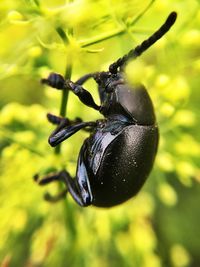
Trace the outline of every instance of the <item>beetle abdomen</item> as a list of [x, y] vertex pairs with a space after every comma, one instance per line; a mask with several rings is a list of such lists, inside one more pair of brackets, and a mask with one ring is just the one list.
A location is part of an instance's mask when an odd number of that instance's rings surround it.
[[136, 194], [140, 189], [151, 171], [157, 150], [158, 142], [158, 130], [157, 126], [147, 126], [131, 125], [124, 128], [124, 129], [118, 136], [118, 138], [114, 139], [106, 149], [102, 158], [100, 166], [96, 175], [89, 175], [93, 198], [93, 205], [97, 206], [106, 207], [117, 205], [127, 200]]

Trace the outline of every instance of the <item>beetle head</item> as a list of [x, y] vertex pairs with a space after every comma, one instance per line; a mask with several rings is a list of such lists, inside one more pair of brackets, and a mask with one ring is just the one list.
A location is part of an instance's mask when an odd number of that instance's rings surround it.
[[101, 88], [105, 88], [108, 80], [110, 79], [111, 75], [111, 73], [109, 72], [98, 72], [95, 76], [94, 78], [97, 83]]
[[108, 72], [100, 72], [96, 74], [95, 79], [95, 80], [101, 89], [105, 91], [103, 92], [109, 93], [113, 92], [116, 86], [119, 84], [123, 83], [123, 79], [122, 74], [121, 74], [118, 72], [115, 74]]

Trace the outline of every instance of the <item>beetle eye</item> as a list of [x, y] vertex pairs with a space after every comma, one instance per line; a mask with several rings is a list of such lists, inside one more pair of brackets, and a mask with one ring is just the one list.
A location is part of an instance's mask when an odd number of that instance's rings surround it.
[[100, 81], [100, 73], [96, 73], [98, 74], [94, 75], [94, 79], [98, 84]]
[[108, 72], [101, 72], [97, 74], [94, 78], [97, 83], [102, 86], [106, 86], [104, 85], [108, 82], [107, 81], [111, 76], [112, 75]]
[[105, 80], [111, 77], [111, 74], [108, 72], [101, 72], [100, 75], [101, 79], [104, 80]]

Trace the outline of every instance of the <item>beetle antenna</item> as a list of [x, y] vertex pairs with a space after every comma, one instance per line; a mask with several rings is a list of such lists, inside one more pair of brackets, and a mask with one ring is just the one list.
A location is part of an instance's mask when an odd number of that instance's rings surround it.
[[177, 13], [175, 12], [171, 12], [163, 25], [154, 33], [146, 40], [141, 43], [141, 44], [137, 46], [133, 49], [129, 51], [129, 53], [124, 56], [121, 58], [120, 58], [115, 62], [110, 65], [109, 68], [110, 73], [115, 74], [118, 72], [118, 68], [120, 67], [121, 68], [127, 63], [130, 58], [134, 59], [138, 57], [144, 52], [158, 40], [169, 31], [169, 30], [175, 22], [177, 17]]

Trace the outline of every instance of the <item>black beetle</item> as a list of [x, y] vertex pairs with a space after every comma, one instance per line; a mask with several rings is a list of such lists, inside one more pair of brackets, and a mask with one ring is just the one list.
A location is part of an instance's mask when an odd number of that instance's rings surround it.
[[[69, 80], [65, 80], [60, 74], [53, 73], [46, 79], [42, 79], [42, 83], [46, 84], [57, 89], [66, 89], [71, 91], [78, 96], [82, 103], [97, 110], [104, 115], [104, 119], [96, 120], [98, 121], [83, 122], [78, 118], [73, 121], [66, 118], [62, 118], [51, 114], [47, 116], [50, 122], [58, 125], [49, 138], [49, 142], [51, 146], [55, 146], [62, 142], [81, 129], [85, 129], [90, 131], [90, 135], [84, 142], [80, 151], [76, 173], [76, 177], [72, 178], [66, 170], [45, 177], [38, 181], [39, 185], [44, 185], [50, 182], [58, 180], [66, 183], [66, 189], [57, 196], [46, 195], [46, 199], [50, 201], [55, 201], [65, 196], [68, 191], [80, 206], [85, 206], [92, 205], [100, 207], [110, 207], [121, 203], [127, 200], [133, 196], [140, 190], [152, 168], [157, 150], [159, 135], [152, 102], [145, 88], [141, 85], [133, 87], [128, 84], [125, 80], [123, 69], [129, 60], [139, 56], [165, 34], [175, 22], [177, 16], [176, 12], [172, 12], [168, 17], [165, 23], [153, 35], [127, 54], [109, 66], [109, 70], [106, 72], [89, 73], [78, 79], [75, 83]], [[81, 86], [88, 78], [93, 78], [98, 85], [98, 89], [100, 100], [100, 106], [95, 103], [90, 93]], [[35, 177], [37, 181], [39, 177]]]

